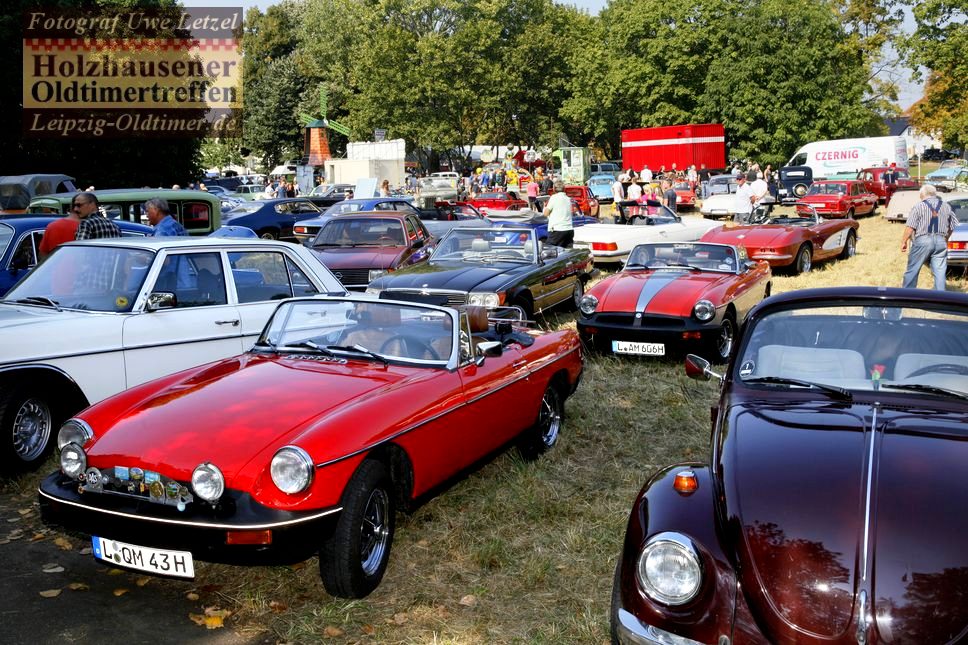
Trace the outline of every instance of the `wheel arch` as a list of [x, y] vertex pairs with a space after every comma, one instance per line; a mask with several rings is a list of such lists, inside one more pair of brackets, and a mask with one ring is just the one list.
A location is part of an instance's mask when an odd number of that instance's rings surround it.
[[39, 387], [56, 395], [55, 399], [57, 407], [65, 414], [71, 415], [89, 406], [90, 403], [83, 391], [72, 377], [64, 371], [56, 367], [48, 365], [27, 365], [4, 368], [0, 369], [0, 388], [8, 389], [14, 386], [20, 387], [26, 385]]
[[412, 509], [413, 502], [414, 480], [413, 463], [407, 451], [397, 443], [389, 442], [376, 447], [369, 453], [364, 461], [369, 460], [379, 461], [385, 465], [389, 473], [394, 489], [397, 504], [400, 509]]

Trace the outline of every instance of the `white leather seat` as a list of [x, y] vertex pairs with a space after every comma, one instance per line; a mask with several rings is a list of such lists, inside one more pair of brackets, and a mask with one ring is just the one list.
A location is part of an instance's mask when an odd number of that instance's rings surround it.
[[913, 373], [923, 368], [931, 365], [948, 364], [960, 365], [968, 368], [968, 356], [957, 356], [937, 354], [926, 354], [908, 353], [899, 355], [895, 364], [893, 380], [903, 380], [909, 377]]
[[483, 239], [472, 239], [471, 250], [473, 252], [477, 252], [481, 253], [490, 251], [490, 245], [488, 241]]
[[767, 345], [759, 348], [757, 364], [755, 371], [755, 376], [773, 376], [823, 382], [826, 379], [866, 379], [868, 376], [863, 356], [855, 350], [777, 345]]

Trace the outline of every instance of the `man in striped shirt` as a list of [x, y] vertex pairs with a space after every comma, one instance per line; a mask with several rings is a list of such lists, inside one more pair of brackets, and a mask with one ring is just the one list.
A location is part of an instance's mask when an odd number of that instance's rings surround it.
[[939, 198], [934, 186], [926, 185], [919, 190], [922, 201], [913, 207], [908, 216], [901, 244], [901, 252], [907, 251], [909, 242], [913, 236], [902, 286], [906, 288], [916, 288], [919, 274], [923, 265], [929, 264], [934, 277], [934, 289], [945, 290], [947, 261], [947, 240], [957, 225], [958, 221], [950, 206]]

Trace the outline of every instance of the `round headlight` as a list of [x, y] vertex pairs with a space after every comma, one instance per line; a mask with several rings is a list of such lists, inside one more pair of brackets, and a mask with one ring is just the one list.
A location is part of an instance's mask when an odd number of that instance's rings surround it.
[[372, 281], [385, 275], [386, 271], [382, 269], [376, 269], [372, 270], [369, 270], [368, 277], [368, 281]]
[[57, 446], [60, 451], [67, 445], [73, 443], [82, 447], [93, 438], [93, 431], [87, 423], [79, 419], [68, 419], [61, 427], [58, 433], [57, 440]]
[[700, 588], [702, 580], [702, 570], [698, 554], [691, 540], [679, 534], [666, 532], [652, 537], [646, 544], [639, 557], [637, 569], [637, 579], [644, 592], [655, 601], [668, 605], [681, 605], [695, 598]]
[[223, 476], [219, 469], [213, 464], [207, 462], [199, 465], [193, 472], [191, 481], [192, 487], [196, 494], [202, 499], [209, 502], [215, 502], [220, 498], [224, 491], [225, 485]]
[[309, 455], [301, 448], [294, 446], [288, 446], [279, 450], [272, 459], [270, 467], [271, 478], [276, 486], [284, 493], [291, 494], [300, 492], [308, 488], [312, 481], [315, 467]]
[[85, 473], [87, 466], [86, 455], [83, 449], [78, 445], [74, 443], [69, 443], [61, 448], [60, 463], [62, 472], [67, 476], [74, 479], [81, 477]]
[[588, 316], [594, 314], [599, 302], [598, 298], [592, 295], [584, 295], [579, 302], [579, 308], [582, 313]]
[[468, 304], [472, 305], [481, 306], [492, 308], [499, 306], [500, 302], [497, 293], [470, 293], [468, 299]]
[[693, 312], [697, 319], [704, 322], [714, 319], [716, 311], [713, 303], [707, 300], [700, 300], [695, 304]]

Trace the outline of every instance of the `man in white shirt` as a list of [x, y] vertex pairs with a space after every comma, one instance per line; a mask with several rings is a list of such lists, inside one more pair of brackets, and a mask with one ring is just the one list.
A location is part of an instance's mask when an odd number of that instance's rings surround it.
[[737, 189], [734, 198], [734, 221], [738, 224], [746, 224], [752, 212], [753, 204], [755, 197], [752, 187], [747, 182], [745, 174], [737, 177]]
[[629, 185], [627, 192], [627, 200], [637, 201], [641, 198], [642, 194], [642, 188], [640, 184], [634, 182]]
[[622, 181], [619, 179], [617, 177], [611, 186], [611, 191], [613, 199], [612, 201], [616, 203], [625, 200], [624, 191], [624, 187]]
[[543, 213], [548, 219], [548, 233], [547, 244], [564, 248], [571, 248], [574, 237], [572, 217], [572, 206], [570, 197], [564, 192], [564, 182], [559, 179], [554, 181], [553, 188], [554, 194], [549, 198]]
[[647, 164], [645, 164], [640, 174], [642, 181], [647, 183], [652, 181], [653, 177], [653, 173], [649, 168]]
[[753, 192], [755, 199], [754, 205], [759, 205], [762, 201], [769, 193], [769, 188], [762, 171], [756, 171], [756, 179], [752, 182], [750, 186]]

